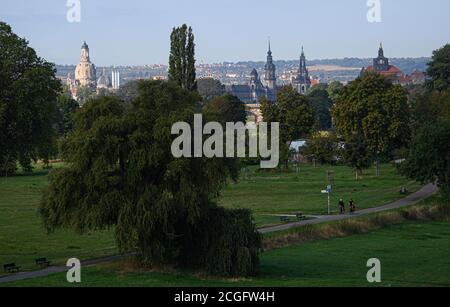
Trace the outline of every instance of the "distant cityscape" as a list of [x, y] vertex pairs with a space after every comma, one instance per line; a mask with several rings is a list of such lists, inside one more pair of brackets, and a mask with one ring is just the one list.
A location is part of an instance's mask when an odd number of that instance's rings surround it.
[[[343, 59], [332, 59], [308, 60], [308, 68], [310, 75], [321, 83], [328, 83], [332, 81], [338, 81], [345, 84], [353, 80], [359, 76], [362, 67], [367, 67], [372, 65], [373, 58], [347, 58]], [[234, 63], [228, 62], [197, 65], [197, 74], [198, 78], [213, 78], [220, 81], [225, 85], [235, 85], [248, 83], [248, 81], [251, 77], [251, 73], [254, 67], [259, 75], [263, 75], [266, 62], [262, 61], [244, 61]], [[168, 65], [162, 64], [148, 64], [150, 65], [132, 66], [101, 66], [97, 67], [99, 72], [104, 71], [110, 77], [113, 70], [120, 72], [121, 84], [125, 84], [130, 81], [140, 79], [163, 79], [167, 78]], [[414, 70], [425, 71], [430, 58], [426, 57], [419, 58], [391, 58], [391, 63], [400, 69], [406, 74], [411, 74]], [[298, 69], [298, 59], [294, 60], [274, 60], [277, 70], [277, 83], [281, 85], [290, 83], [291, 77], [295, 74]], [[68, 75], [74, 73], [76, 65], [56, 65], [58, 77], [65, 81]]]

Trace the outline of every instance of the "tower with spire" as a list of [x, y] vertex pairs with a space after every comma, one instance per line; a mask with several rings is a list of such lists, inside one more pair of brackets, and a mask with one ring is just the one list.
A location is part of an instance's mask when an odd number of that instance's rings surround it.
[[292, 83], [297, 92], [301, 94], [306, 94], [307, 90], [311, 87], [311, 79], [310, 79], [308, 70], [306, 64], [306, 59], [303, 46], [302, 45], [302, 49], [300, 59], [299, 68], [297, 74]]
[[80, 63], [76, 66], [75, 73], [75, 78], [77, 82], [80, 86], [87, 87], [94, 89], [96, 88], [96, 69], [95, 65], [91, 62], [89, 52], [89, 48], [86, 42], [84, 42], [81, 48]]
[[390, 66], [389, 61], [389, 59], [384, 56], [384, 52], [382, 43], [380, 43], [380, 45], [378, 53], [378, 57], [373, 59], [373, 67], [376, 72], [387, 71], [388, 71]]
[[276, 89], [276, 67], [273, 62], [270, 39], [269, 40], [269, 47], [267, 55], [267, 61], [265, 65], [264, 77], [264, 81], [267, 88], [271, 91], [275, 91]]

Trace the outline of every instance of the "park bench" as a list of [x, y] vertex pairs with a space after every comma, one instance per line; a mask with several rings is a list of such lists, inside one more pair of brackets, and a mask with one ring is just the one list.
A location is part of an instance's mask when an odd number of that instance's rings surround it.
[[306, 216], [302, 213], [298, 213], [297, 212], [296, 217], [299, 221], [305, 220], [306, 218]]
[[17, 267], [15, 263], [10, 263], [8, 264], [4, 264], [4, 266], [3, 267], [5, 272], [12, 273], [19, 272], [20, 268], [18, 265]]
[[50, 266], [51, 262], [52, 261], [49, 261], [45, 258], [37, 258], [36, 260], [35, 258], [36, 265], [37, 265], [42, 268], [45, 267], [46, 267]]
[[280, 216], [280, 221], [283, 222], [289, 222], [289, 217], [287, 216]]

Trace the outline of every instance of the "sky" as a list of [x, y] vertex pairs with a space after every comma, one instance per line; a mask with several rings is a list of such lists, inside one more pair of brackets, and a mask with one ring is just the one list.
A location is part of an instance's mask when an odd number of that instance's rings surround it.
[[198, 63], [215, 63], [227, 61], [265, 60], [269, 36], [270, 37], [274, 59], [297, 59], [303, 44], [308, 59], [320, 59], [354, 57], [376, 57], [379, 43], [383, 42], [386, 57], [414, 57], [431, 56], [432, 51], [450, 42], [450, 0], [370, 0], [381, 4], [381, 22], [368, 22], [367, 15], [369, 9], [367, 0], [172, 0], [68, 0], [80, 2], [80, 22], [68, 23], [67, 16], [69, 8], [66, 0], [0, 0], [0, 21], [7, 22], [19, 36], [26, 38], [39, 55], [52, 62], [59, 64], [76, 64], [79, 60], [79, 51], [84, 40], [89, 44], [92, 61], [98, 66], [123, 65], [168, 64], [169, 38], [172, 27], [186, 23], [193, 27], [196, 41], [196, 57]]

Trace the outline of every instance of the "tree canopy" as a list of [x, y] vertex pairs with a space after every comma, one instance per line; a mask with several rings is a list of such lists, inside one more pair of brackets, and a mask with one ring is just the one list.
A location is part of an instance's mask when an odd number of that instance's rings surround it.
[[[121, 251], [137, 251], [145, 263], [154, 264], [164, 263], [190, 267], [200, 266], [215, 274], [226, 275], [251, 275], [256, 273], [259, 261], [260, 238], [252, 221], [250, 212], [246, 210], [227, 210], [217, 207], [216, 200], [228, 179], [237, 179], [239, 168], [238, 159], [204, 158], [174, 158], [171, 152], [172, 139], [171, 128], [174, 123], [182, 121], [193, 125], [195, 105], [199, 98], [198, 94], [183, 89], [172, 82], [150, 81], [139, 81], [138, 94], [128, 109], [115, 97], [100, 97], [89, 101], [75, 116], [75, 128], [65, 140], [63, 155], [69, 167], [54, 172], [50, 180], [50, 185], [41, 204], [40, 213], [49, 232], [59, 228], [70, 228], [82, 233], [97, 229], [115, 227], [116, 241]], [[212, 265], [218, 262], [221, 266]]]
[[331, 129], [332, 124], [331, 113], [331, 109], [333, 102], [329, 96], [328, 92], [326, 88], [316, 86], [309, 92], [308, 97], [310, 101], [311, 105], [314, 110], [316, 115], [316, 119], [317, 123], [316, 124], [317, 130], [327, 130]]
[[298, 93], [295, 89], [290, 86], [284, 86], [279, 91], [277, 95], [277, 102], [273, 103], [265, 99], [260, 100], [262, 114], [266, 122], [280, 122], [280, 162], [284, 162], [284, 165], [287, 169], [290, 155], [290, 144], [294, 141], [307, 137], [311, 133], [315, 120], [315, 116], [314, 111], [307, 97]]
[[203, 111], [209, 120], [217, 121], [221, 123], [232, 122], [234, 123], [241, 122], [245, 123], [246, 119], [246, 112], [245, 107], [241, 101], [235, 96], [228, 94], [218, 97], [214, 98], [208, 103], [204, 106]]
[[198, 91], [203, 100], [204, 104], [208, 102], [214, 98], [219, 97], [225, 94], [225, 86], [218, 80], [216, 80], [212, 78], [201, 78], [203, 79], [198, 79], [197, 82]]
[[57, 114], [56, 100], [61, 87], [60, 81], [56, 78], [54, 65], [39, 57], [33, 49], [28, 46], [28, 42], [14, 34], [10, 26], [0, 21], [0, 171], [10, 172], [14, 171], [17, 160], [24, 169], [31, 170], [31, 161], [40, 158], [46, 158], [50, 148], [53, 144], [56, 132], [54, 128]]
[[413, 179], [425, 183], [437, 183], [441, 189], [442, 193], [447, 200], [450, 200], [450, 119], [446, 119], [428, 123], [419, 129], [414, 135], [410, 150], [409, 156], [407, 160], [402, 166], [402, 172]]
[[342, 137], [347, 146], [350, 144], [358, 144], [355, 148], [367, 148], [367, 152], [362, 153], [360, 150], [352, 150], [352, 161], [360, 160], [353, 154], [360, 152], [361, 161], [351, 164], [359, 171], [361, 171], [369, 156], [372, 160], [378, 161], [378, 158], [382, 156], [389, 156], [393, 150], [407, 145], [410, 139], [410, 115], [406, 92], [401, 86], [393, 84], [382, 76], [375, 73], [367, 73], [361, 77], [350, 83], [343, 89], [332, 111], [334, 122], [338, 135]]
[[434, 52], [431, 60], [428, 65], [427, 74], [430, 79], [429, 84], [431, 89], [435, 90], [442, 91], [449, 89], [450, 85], [450, 43], [435, 51]]
[[169, 62], [169, 69], [168, 76], [170, 81], [174, 82], [186, 90], [193, 91], [197, 90], [195, 63], [195, 48], [194, 35], [191, 27], [188, 27], [185, 23], [181, 27], [173, 28], [171, 36], [171, 44]]

